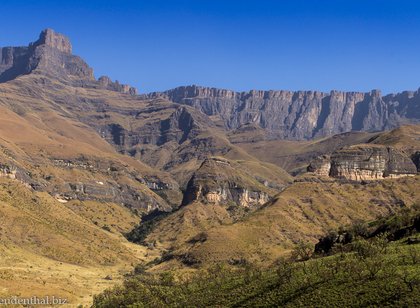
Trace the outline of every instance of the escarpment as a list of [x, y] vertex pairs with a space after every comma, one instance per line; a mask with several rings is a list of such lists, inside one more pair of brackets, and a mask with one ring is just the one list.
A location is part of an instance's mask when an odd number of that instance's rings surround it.
[[328, 176], [336, 178], [359, 181], [366, 180], [377, 180], [387, 178], [394, 178], [417, 175], [417, 168], [412, 159], [402, 151], [392, 147], [376, 145], [357, 145], [344, 148], [334, 152], [330, 155], [326, 155], [316, 158], [308, 167], [308, 171], [315, 173], [321, 176]]
[[218, 124], [229, 130], [234, 130], [244, 125], [252, 123], [266, 130], [269, 139], [292, 139], [299, 140], [327, 136], [350, 131], [372, 131], [383, 130], [396, 127], [403, 124], [420, 122], [420, 91], [410, 91], [384, 96], [377, 89], [367, 93], [332, 91], [328, 93], [316, 91], [262, 91], [236, 92], [227, 90], [194, 86], [186, 86], [159, 93], [155, 92], [144, 96], [150, 98], [162, 97], [181, 104], [192, 106], [213, 117]]

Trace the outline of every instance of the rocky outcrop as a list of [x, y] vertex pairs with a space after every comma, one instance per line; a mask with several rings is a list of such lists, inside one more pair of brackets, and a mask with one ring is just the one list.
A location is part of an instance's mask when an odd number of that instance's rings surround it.
[[18, 181], [27, 187], [32, 188], [36, 187], [37, 186], [33, 181], [30, 176], [30, 173], [15, 165], [7, 163], [0, 163], [0, 177], [9, 178], [9, 179]]
[[17, 169], [8, 165], [2, 164], [0, 164], [0, 177], [6, 177], [12, 179], [16, 179]]
[[[85, 178], [84, 180], [79, 174], [79, 181], [57, 181], [53, 178], [48, 178], [43, 189], [62, 200], [94, 200], [118, 203], [130, 208], [148, 212], [157, 209], [163, 211], [169, 211], [174, 207], [178, 206], [181, 198], [178, 186], [175, 181], [167, 182], [155, 175], [142, 175], [134, 169], [130, 169], [125, 165], [105, 160], [93, 160], [82, 157], [81, 158], [72, 160], [56, 159], [52, 161], [54, 166], [65, 169], [87, 171], [96, 177], [96, 180]], [[143, 187], [148, 187], [151, 191], [158, 193], [159, 196], [148, 193]]]
[[395, 127], [403, 123], [420, 123], [420, 95], [419, 91], [382, 96], [380, 91], [374, 90], [368, 93], [331, 91], [330, 94], [316, 91], [262, 91], [236, 92], [227, 90], [194, 86], [186, 86], [160, 93], [152, 93], [144, 96], [148, 98], [162, 97], [178, 103], [195, 107], [210, 116], [217, 117], [226, 129], [233, 130], [250, 123], [255, 124], [267, 131], [269, 139], [308, 139], [336, 134], [351, 131], [361, 131], [382, 130]]
[[88, 66], [88, 64], [79, 57], [72, 54], [72, 46], [70, 40], [65, 36], [56, 32], [50, 28], [42, 31], [38, 40], [26, 47], [10, 47], [0, 48], [0, 82], [5, 82], [14, 79], [19, 76], [34, 73], [49, 76], [67, 83], [77, 86], [97, 88], [104, 88], [110, 90], [133, 95], [137, 95], [137, 90], [129, 85], [120, 84], [118, 81], [113, 82], [107, 77], [102, 77], [96, 82], [93, 73], [93, 69]]
[[390, 147], [375, 145], [357, 145], [341, 149], [335, 152], [330, 156], [323, 156], [316, 159], [308, 166], [308, 171], [318, 174], [318, 175], [357, 181], [376, 180], [387, 178], [394, 178], [417, 175], [417, 168], [413, 161], [405, 153], [400, 150]]
[[140, 174], [138, 170], [118, 161], [105, 159], [100, 159], [81, 156], [73, 159], [51, 159], [50, 164], [44, 165], [38, 165], [34, 168], [25, 169], [21, 166], [4, 160], [0, 165], [0, 178], [4, 177], [21, 183], [31, 189], [48, 193], [62, 203], [66, 203], [72, 200], [91, 200], [116, 203], [129, 208], [136, 212], [148, 212], [156, 210], [169, 212], [180, 204], [182, 197], [178, 184], [174, 181], [166, 177], [162, 178], [158, 175]]
[[120, 204], [133, 210], [138, 210], [141, 212], [149, 212], [158, 209], [164, 211], [171, 211], [172, 209], [169, 205], [154, 197], [145, 193], [130, 185], [122, 185], [114, 181], [100, 182], [102, 181], [93, 181], [89, 182], [67, 182], [60, 186], [56, 186], [54, 191], [50, 194], [55, 196], [59, 199], [68, 201], [73, 200], [94, 200], [104, 202], [112, 202]]
[[133, 96], [138, 94], [137, 89], [129, 85], [125, 84], [120, 84], [118, 80], [114, 82], [107, 76], [102, 76], [98, 79], [98, 83], [100, 87], [110, 90], [127, 94], [133, 95]]
[[314, 159], [310, 164], [307, 169], [308, 172], [314, 173], [320, 176], [330, 176], [331, 166], [331, 160], [329, 155], [323, 155]]
[[29, 47], [5, 47], [0, 49], [0, 82], [3, 81], [12, 79], [19, 74], [23, 74], [28, 72], [27, 67]]
[[183, 205], [198, 201], [208, 204], [225, 205], [229, 206], [232, 205], [243, 207], [252, 207], [261, 206], [270, 200], [269, 189], [238, 169], [238, 166], [234, 166], [226, 159], [213, 157], [205, 160], [200, 167], [194, 174], [188, 184], [187, 189], [184, 195]]

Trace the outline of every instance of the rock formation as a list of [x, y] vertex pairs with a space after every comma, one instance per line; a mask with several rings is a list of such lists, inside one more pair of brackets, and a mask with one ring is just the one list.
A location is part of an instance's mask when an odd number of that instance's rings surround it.
[[249, 175], [239, 170], [238, 166], [234, 165], [226, 159], [213, 157], [205, 160], [200, 167], [194, 174], [188, 184], [187, 189], [184, 195], [183, 204], [185, 205], [195, 201], [199, 201], [206, 204], [227, 205], [234, 205], [244, 207], [251, 207], [260, 206], [269, 201], [269, 197], [270, 190], [261, 183], [259, 183]]
[[151, 98], [162, 97], [178, 103], [193, 106], [208, 115], [219, 119], [220, 124], [229, 130], [236, 129], [246, 124], [253, 123], [266, 130], [270, 139], [308, 139], [336, 134], [351, 131], [362, 131], [383, 130], [395, 127], [403, 123], [420, 123], [420, 91], [406, 92], [382, 96], [380, 91], [374, 90], [368, 93], [331, 91], [330, 94], [316, 91], [262, 91], [236, 92], [227, 90], [194, 86], [186, 86], [160, 93], [152, 93], [145, 96]]
[[99, 85], [104, 88], [119, 92], [128, 94], [133, 95], [137, 95], [137, 89], [128, 85], [124, 84], [120, 84], [119, 81], [112, 82], [112, 80], [107, 76], [101, 76], [98, 80]]
[[55, 31], [51, 29], [47, 29], [41, 32], [39, 40], [33, 44], [33, 48], [41, 45], [45, 45], [58, 50], [61, 52], [69, 54], [73, 53], [72, 52], [72, 46], [69, 39], [65, 36], [61, 34], [54, 32]]
[[307, 169], [308, 172], [311, 172], [316, 174], [320, 176], [330, 176], [331, 166], [331, 159], [329, 155], [323, 155], [314, 159], [310, 164]]
[[107, 77], [103, 77], [96, 81], [93, 74], [93, 69], [88, 66], [81, 58], [72, 54], [72, 46], [69, 39], [65, 36], [56, 32], [50, 28], [42, 31], [38, 40], [26, 47], [8, 47], [0, 48], [0, 82], [5, 82], [13, 79], [19, 76], [34, 73], [46, 75], [60, 80], [64, 82], [73, 84], [79, 86], [96, 88], [98, 87], [110, 90], [133, 95], [137, 95], [137, 90], [129, 85], [123, 85], [118, 82], [113, 82]]
[[377, 145], [357, 145], [344, 148], [331, 154], [331, 156], [326, 155], [316, 158], [308, 167], [308, 171], [315, 173], [321, 176], [329, 176], [335, 178], [339, 178], [358, 181], [367, 180], [375, 180], [387, 178], [395, 178], [407, 176], [412, 176], [417, 174], [417, 168], [414, 162], [403, 152], [395, 148]]
[[76, 77], [80, 79], [89, 81], [94, 80], [93, 75], [93, 70], [79, 57], [72, 55], [72, 47], [68, 38], [61, 34], [56, 33], [50, 29], [42, 31], [38, 40], [27, 47], [10, 47], [2, 48], [0, 52], [2, 60], [0, 68], [0, 81], [8, 81], [22, 75], [28, 74], [32, 72], [45, 74], [62, 79], [67, 79], [70, 77]]

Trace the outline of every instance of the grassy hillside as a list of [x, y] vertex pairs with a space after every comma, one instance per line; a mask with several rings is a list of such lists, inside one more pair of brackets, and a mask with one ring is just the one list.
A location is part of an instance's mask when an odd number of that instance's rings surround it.
[[[128, 242], [120, 233], [130, 230], [139, 219], [126, 208], [114, 204], [89, 201], [73, 202], [62, 204], [45, 192], [37, 192], [15, 180], [0, 177], [0, 217], [2, 221], [0, 229], [0, 297], [13, 295], [30, 296], [56, 295], [68, 298], [71, 303], [88, 303], [91, 299], [91, 295], [111, 286], [121, 279], [123, 273], [129, 271], [132, 265], [148, 259], [146, 249]], [[103, 279], [108, 275], [113, 276], [113, 281]], [[153, 259], [153, 253], [149, 253]]]
[[[237, 260], [246, 259], [250, 262], [271, 262], [291, 249], [301, 240], [317, 243], [318, 238], [330, 230], [361, 220], [371, 220], [394, 213], [404, 207], [410, 207], [420, 201], [420, 177], [384, 180], [365, 184], [349, 182], [339, 182], [306, 176], [299, 179], [276, 196], [274, 200], [255, 212], [249, 214], [239, 221], [233, 222], [224, 208], [196, 203], [188, 205], [160, 220], [145, 239], [146, 243], [153, 243], [176, 256], [188, 256], [188, 260], [194, 260], [196, 265], [206, 265], [216, 262], [237, 262]], [[198, 241], [189, 241], [204, 232], [206, 240]]]
[[388, 145], [404, 149], [408, 152], [417, 151], [420, 147], [420, 125], [405, 125], [407, 126], [402, 126], [391, 131], [380, 134], [375, 138], [371, 139], [371, 143], [386, 145]]
[[[165, 272], [158, 274], [147, 273], [140, 267], [120, 286], [96, 296], [94, 302], [94, 307], [130, 307], [138, 305], [145, 307], [270, 307], [274, 306], [291, 307], [364, 307], [369, 306], [392, 307], [418, 307], [420, 303], [420, 240], [418, 227], [411, 233], [410, 240], [403, 238], [395, 242], [388, 242], [387, 233], [381, 232], [367, 240], [358, 236], [351, 244], [337, 246], [331, 256], [312, 256], [313, 247], [300, 243], [289, 258], [278, 259], [271, 267], [262, 269], [245, 262], [235, 267], [217, 266], [197, 273], [180, 275], [173, 272]], [[405, 215], [396, 215], [375, 224], [391, 226], [395, 220], [404, 221]], [[409, 220], [400, 227], [410, 227], [413, 220]], [[414, 216], [420, 218], [419, 208]]]

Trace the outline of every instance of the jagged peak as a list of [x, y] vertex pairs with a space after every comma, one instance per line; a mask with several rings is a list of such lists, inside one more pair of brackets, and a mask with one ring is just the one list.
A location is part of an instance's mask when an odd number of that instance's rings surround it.
[[50, 47], [55, 48], [64, 53], [71, 54], [72, 52], [72, 46], [70, 41], [68, 37], [62, 34], [56, 32], [52, 29], [48, 28], [41, 32], [38, 40], [31, 45], [34, 46], [46, 45]]

